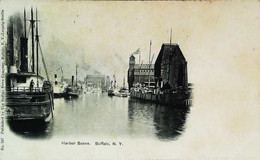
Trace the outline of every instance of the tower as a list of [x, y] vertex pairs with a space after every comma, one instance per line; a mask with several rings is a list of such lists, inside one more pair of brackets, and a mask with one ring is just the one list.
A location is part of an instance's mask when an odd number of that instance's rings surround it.
[[135, 58], [132, 54], [129, 58], [129, 62], [128, 77], [128, 87], [130, 90], [133, 85], [134, 81], [134, 70], [135, 62]]
[[135, 62], [135, 58], [132, 54], [129, 59], [129, 69], [134, 69]]

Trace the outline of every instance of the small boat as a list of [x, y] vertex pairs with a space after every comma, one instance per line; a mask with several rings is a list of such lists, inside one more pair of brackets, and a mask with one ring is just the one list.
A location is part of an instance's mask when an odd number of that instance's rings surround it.
[[120, 97], [128, 97], [130, 94], [128, 90], [125, 86], [125, 77], [123, 80], [123, 87], [121, 87], [119, 91], [117, 90], [118, 91], [114, 91], [114, 95]]
[[130, 94], [128, 90], [129, 89], [127, 89], [123, 87], [123, 88], [120, 89], [119, 92], [121, 95], [121, 97], [128, 97]]
[[115, 90], [116, 88], [116, 78], [114, 74], [113, 76], [113, 80], [111, 82], [109, 89], [107, 90], [108, 94], [108, 96], [114, 96], [116, 92]]
[[73, 98], [78, 98], [82, 93], [82, 89], [77, 88], [76, 89], [74, 85], [74, 87], [70, 86], [68, 88], [67, 86], [64, 96], [66, 98], [72, 99]]
[[64, 83], [58, 82], [58, 84], [54, 84], [54, 88], [53, 86], [54, 90], [54, 98], [59, 98], [63, 97], [66, 91], [66, 89], [68, 86], [69, 85]]
[[125, 97], [129, 96], [125, 93], [116, 92], [114, 95], [114, 96], [121, 97]]
[[61, 70], [62, 75], [60, 81], [58, 81], [58, 79], [57, 74], [54, 75], [55, 81], [53, 86], [54, 94], [54, 98], [59, 98], [63, 97], [66, 91], [66, 89], [68, 86], [68, 84], [64, 81], [63, 72], [63, 68], [61, 67], [59, 68], [55, 71]]
[[68, 86], [65, 91], [64, 96], [64, 97], [68, 99], [77, 98], [83, 93], [83, 88], [81, 84], [78, 84], [77, 79], [77, 67], [78, 67], [76, 64], [76, 81], [74, 85], [74, 76], [72, 76], [72, 78], [71, 85], [68, 85]]
[[108, 92], [108, 96], [114, 96], [115, 94], [114, 93], [114, 89], [113, 88], [109, 88], [107, 92]]

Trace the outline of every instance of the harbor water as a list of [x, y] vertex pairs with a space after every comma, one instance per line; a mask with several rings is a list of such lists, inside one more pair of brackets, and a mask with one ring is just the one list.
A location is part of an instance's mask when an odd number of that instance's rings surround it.
[[[55, 100], [55, 109], [53, 121], [47, 124], [35, 122], [11, 123], [6, 123], [5, 128], [5, 146], [4, 159], [19, 159], [24, 156], [24, 160], [35, 159], [53, 160], [60, 159], [88, 159], [118, 159], [150, 159], [151, 157], [155, 159], [204, 159], [205, 154], [209, 153], [213, 159], [223, 159], [227, 154], [234, 159], [247, 159], [248, 153], [256, 153], [257, 147], [253, 151], [249, 146], [257, 146], [258, 126], [256, 123], [249, 123], [260, 112], [251, 112], [256, 106], [256, 102], [249, 106], [247, 101], [233, 101], [237, 94], [232, 94], [227, 101], [220, 93], [214, 100], [210, 98], [212, 94], [206, 94], [207, 90], [197, 87], [204, 92], [198, 92], [196, 87], [193, 91], [193, 97], [191, 106], [182, 105], [171, 108], [147, 102], [135, 100], [130, 98], [116, 97], [110, 97], [105, 93], [100, 93], [84, 94], [77, 99], [68, 100], [61, 98]], [[243, 112], [239, 112], [241, 108], [247, 108]], [[113, 145], [114, 141], [117, 145]]]
[[54, 119], [49, 123], [26, 121], [18, 122], [20, 121], [8, 122], [10, 129], [15, 135], [27, 138], [45, 139], [70, 136], [97, 136], [102, 137], [106, 136], [113, 137], [119, 137], [140, 138], [144, 137], [152, 139], [167, 141], [175, 140], [185, 132], [185, 122], [190, 110], [190, 106], [186, 104], [180, 104], [172, 107], [168, 107], [153, 103], [146, 102], [125, 97], [108, 96], [107, 93], [94, 93], [90, 94], [84, 94], [76, 99], [65, 99], [63, 98], [55, 99]]

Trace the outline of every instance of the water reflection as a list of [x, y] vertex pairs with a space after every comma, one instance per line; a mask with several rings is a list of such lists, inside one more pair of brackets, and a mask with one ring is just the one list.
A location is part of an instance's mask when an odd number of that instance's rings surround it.
[[[144, 102], [139, 100], [131, 99], [129, 99], [128, 114], [129, 122], [129, 126], [130, 128], [134, 128], [136, 122], [139, 123], [140, 128], [136, 129], [132, 129], [135, 130], [135, 132], [142, 127], [144, 127], [145, 128], [147, 132], [153, 133], [161, 140], [175, 140], [183, 133], [186, 119], [188, 112], [189, 114], [190, 107], [186, 102], [184, 103], [179, 103], [178, 105], [170, 106], [165, 106], [157, 104]], [[153, 123], [152, 126], [153, 125], [155, 129], [151, 128], [151, 123]]]
[[47, 123], [43, 121], [28, 120], [18, 121], [12, 120], [8, 120], [7, 122], [9, 127], [11, 131], [13, 131], [16, 135], [21, 136], [25, 138], [33, 138], [37, 139], [46, 138], [50, 138], [52, 135], [53, 125], [54, 121]]
[[183, 133], [186, 119], [187, 115], [188, 114], [190, 110], [189, 106], [184, 103], [185, 104], [180, 104], [176, 105], [171, 108], [163, 106], [157, 106], [155, 110], [154, 119], [155, 124], [154, 124], [157, 131], [157, 133], [156, 134], [159, 139], [166, 140], [173, 140]]
[[178, 106], [167, 107], [152, 103], [127, 98], [117, 97], [110, 97], [104, 93], [102, 94], [87, 94], [75, 99], [55, 99], [54, 120], [49, 123], [46, 123], [38, 121], [8, 121], [10, 130], [17, 135], [27, 138], [56, 138], [72, 136], [88, 136], [101, 137], [108, 136], [115, 137], [144, 138], [160, 140], [174, 140], [184, 132], [186, 118], [189, 111], [189, 106], [184, 104], [176, 105]]

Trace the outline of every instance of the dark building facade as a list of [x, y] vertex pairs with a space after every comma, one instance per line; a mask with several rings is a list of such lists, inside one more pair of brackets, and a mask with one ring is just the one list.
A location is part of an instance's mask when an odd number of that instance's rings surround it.
[[134, 83], [139, 83], [143, 84], [148, 85], [150, 81], [150, 85], [153, 85], [155, 83], [154, 70], [154, 64], [135, 64], [135, 58], [132, 54], [132, 56], [130, 56], [129, 61], [128, 78], [128, 86], [130, 90], [132, 88]]
[[107, 89], [109, 87], [110, 83], [110, 77], [108, 76], [103, 75], [99, 74], [101, 75], [86, 75], [85, 79], [85, 83], [90, 84], [93, 86], [99, 87], [103, 89]]
[[155, 75], [156, 86], [160, 88], [161, 88], [167, 84], [169, 88], [186, 87], [188, 86], [187, 67], [187, 62], [178, 44], [163, 44], [160, 51], [155, 63], [155, 71], [154, 75]]

